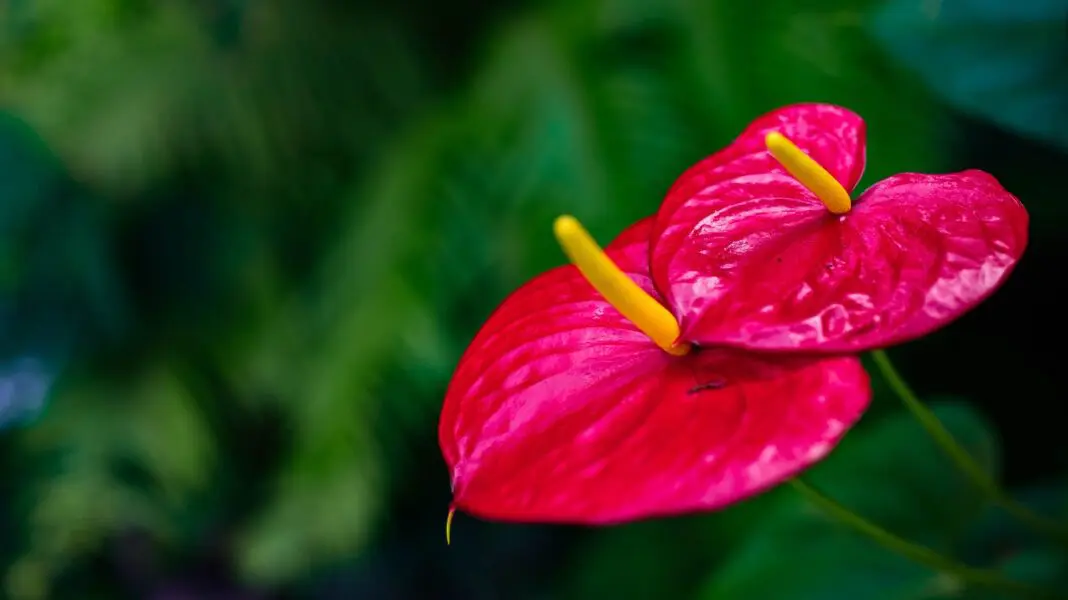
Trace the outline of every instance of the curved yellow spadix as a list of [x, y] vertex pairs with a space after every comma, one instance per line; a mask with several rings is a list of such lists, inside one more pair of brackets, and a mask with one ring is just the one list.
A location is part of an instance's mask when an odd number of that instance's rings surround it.
[[554, 224], [554, 232], [564, 252], [587, 280], [607, 301], [666, 352], [679, 356], [684, 355], [691, 349], [687, 343], [676, 344], [680, 333], [679, 325], [672, 314], [661, 304], [643, 290], [613, 262], [574, 217], [566, 215], [557, 218]]
[[822, 201], [829, 211], [835, 214], [846, 214], [851, 208], [851, 200], [848, 191], [825, 169], [779, 132], [772, 132], [766, 135], [765, 142], [769, 151], [782, 166], [803, 185], [812, 192]]

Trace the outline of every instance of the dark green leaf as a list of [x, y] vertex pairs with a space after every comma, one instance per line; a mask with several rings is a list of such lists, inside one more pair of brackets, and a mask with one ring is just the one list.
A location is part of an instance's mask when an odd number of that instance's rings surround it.
[[[969, 530], [959, 544], [961, 556], [973, 563], [998, 568], [1007, 576], [1016, 580], [1055, 589], [1068, 590], [1068, 547], [1037, 531], [1000, 508], [990, 507], [982, 519]], [[1068, 485], [1059, 480], [1017, 490], [1012, 494], [1016, 500], [1039, 515], [1063, 523], [1068, 522]], [[968, 600], [996, 600], [1004, 597], [996, 594], [976, 592], [967, 596]]]
[[[934, 536], [932, 541], [945, 542], [959, 534], [977, 518], [986, 505], [982, 495], [908, 412], [900, 410], [848, 435], [828, 459], [812, 468], [804, 477], [835, 499], [881, 525], [903, 534]], [[1000, 449], [993, 426], [976, 410], [961, 400], [935, 397], [930, 403], [944, 425], [982, 467], [996, 478], [1000, 467]]]
[[1068, 48], [1068, 4], [1063, 0], [947, 0], [939, 2], [920, 0], [891, 0], [875, 17], [872, 28], [876, 36], [893, 56], [919, 74], [931, 89], [956, 108], [988, 120], [1005, 129], [1064, 147], [1068, 144]]
[[[789, 590], [790, 597], [802, 600], [927, 598], [959, 588], [957, 581], [900, 558], [828, 517], [823, 511], [797, 497], [783, 503], [711, 579], [702, 598], [718, 599], [775, 597], [779, 590]], [[956, 471], [909, 413], [898, 413], [854, 430], [831, 456], [802, 477], [852, 511], [906, 539], [945, 552], [985, 504], [977, 491]], [[997, 444], [988, 423], [964, 403], [943, 403], [934, 407], [945, 425], [992, 473], [996, 468]]]
[[[620, 598], [682, 598], [691, 596], [705, 579], [710, 566], [729, 557], [764, 520], [782, 498], [781, 493], [769, 493], [712, 515], [692, 515], [671, 519], [660, 519], [631, 524], [599, 532], [576, 552], [583, 558], [567, 571], [555, 598], [581, 600], [602, 596]], [[657, 558], [650, 558], [654, 548]]]

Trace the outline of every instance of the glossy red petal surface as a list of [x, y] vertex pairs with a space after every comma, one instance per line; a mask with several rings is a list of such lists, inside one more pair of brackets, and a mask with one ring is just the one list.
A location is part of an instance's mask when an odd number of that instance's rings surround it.
[[807, 207], [824, 210], [819, 200], [794, 180], [766, 149], [765, 136], [774, 130], [782, 133], [832, 174], [847, 190], [852, 191], [862, 175], [865, 167], [865, 124], [858, 115], [847, 109], [833, 105], [808, 103], [788, 106], [759, 117], [727, 147], [692, 166], [674, 183], [657, 214], [652, 237], [651, 268], [658, 289], [665, 294], [669, 305], [681, 304], [683, 313], [688, 312], [688, 298], [674, 298], [671, 260], [680, 250], [684, 251], [692, 231], [705, 226], [721, 227], [714, 219], [726, 216], [714, 213], [741, 202], [754, 201], [784, 202], [787, 207]]
[[[694, 227], [674, 256], [660, 258], [670, 285], [685, 339], [700, 343], [768, 350], [857, 352], [914, 339], [949, 323], [986, 298], [1004, 282], [1027, 246], [1028, 214], [1020, 202], [989, 175], [978, 170], [946, 175], [903, 174], [884, 180], [865, 192], [846, 216], [836, 216], [794, 199], [769, 198], [759, 183], [740, 184], [705, 207], [709, 217]], [[745, 200], [746, 189], [763, 200]]]
[[[439, 427], [439, 440], [446, 462], [451, 466], [457, 465], [463, 457], [470, 457], [475, 449], [467, 445], [484, 441], [463, 435], [465, 431], [481, 429], [483, 436], [494, 433], [488, 426], [497, 424], [506, 432], [515, 425], [507, 420], [496, 422], [483, 412], [483, 403], [470, 402], [469, 397], [494, 396], [502, 403], [493, 407], [493, 412], [500, 414], [510, 406], [518, 410], [527, 404], [510, 399], [519, 390], [525, 390], [553, 364], [568, 365], [588, 362], [594, 371], [605, 354], [611, 358], [628, 353], [645, 353], [655, 349], [655, 345], [612, 307], [583, 278], [575, 267], [567, 265], [539, 275], [515, 291], [497, 308], [478, 332], [460, 360], [447, 392]], [[647, 241], [652, 222], [651, 216], [626, 229], [605, 250], [619, 267], [650, 293], [656, 294], [647, 275]]]
[[766, 152], [765, 137], [768, 133], [776, 131], [784, 135], [831, 173], [850, 192], [861, 178], [865, 165], [865, 125], [860, 115], [840, 106], [818, 103], [801, 103], [783, 107], [758, 117], [728, 146], [692, 166], [676, 180], [669, 195], [674, 195], [675, 191], [685, 192], [681, 201], [685, 201], [686, 192], [695, 193], [710, 184], [739, 176], [779, 172], [786, 173], [777, 161]]
[[[679, 358], [665, 354], [618, 314], [569, 266], [538, 276], [507, 299], [483, 327], [461, 360], [445, 399], [438, 438], [452, 474], [454, 501], [458, 509], [489, 519], [602, 524], [719, 507], [770, 487], [824, 456], [863, 412], [871, 398], [867, 376], [855, 358], [774, 360], [724, 351], [703, 351]], [[645, 265], [648, 222], [642, 222], [607, 249], [620, 266], [652, 293]]]

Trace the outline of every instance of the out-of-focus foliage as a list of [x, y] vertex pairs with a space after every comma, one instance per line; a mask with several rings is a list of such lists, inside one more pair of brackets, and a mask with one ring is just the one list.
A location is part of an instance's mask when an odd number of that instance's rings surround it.
[[[1032, 581], [1056, 590], [1068, 590], [1068, 556], [1062, 546], [1040, 536], [1009, 518], [1001, 511], [989, 510], [961, 541], [961, 555], [967, 560], [977, 564], [1000, 562], [1004, 572], [1021, 581]], [[1031, 485], [1018, 491], [1016, 495], [1021, 502], [1040, 513], [1062, 520], [1068, 519], [1068, 488], [1062, 478]], [[971, 597], [978, 599], [996, 598], [996, 595], [975, 592]]]
[[0, 426], [34, 417], [41, 407], [59, 367], [65, 362], [79, 333], [105, 341], [122, 329], [125, 298], [114, 288], [116, 272], [107, 255], [107, 240], [100, 227], [102, 215], [93, 208], [89, 195], [76, 187], [34, 132], [13, 116], [0, 113], [0, 242], [0, 318], [4, 334], [0, 342]]
[[[7, 101], [51, 141], [79, 177], [113, 192], [127, 192], [169, 176], [189, 163], [219, 163], [245, 185], [273, 186], [303, 172], [329, 176], [331, 153], [354, 158], [369, 158], [399, 116], [420, 103], [421, 85], [413, 54], [397, 24], [364, 9], [343, 9], [287, 0], [259, 3], [230, 0], [219, 2], [150, 2], [143, 0], [90, 0], [72, 5], [61, 0], [9, 1], [0, 46], [0, 86]], [[324, 154], [312, 166], [301, 150], [313, 149]], [[260, 203], [252, 193], [244, 202]]]
[[[726, 511], [599, 530], [492, 525], [459, 516], [451, 549], [441, 539], [449, 482], [436, 446], [437, 411], [455, 361], [491, 309], [524, 279], [563, 260], [549, 232], [552, 217], [574, 213], [603, 241], [656, 207], [673, 178], [698, 159], [724, 145], [760, 112], [795, 101], [829, 101], [851, 106], [869, 121], [868, 182], [899, 171], [940, 171], [961, 161], [950, 144], [960, 125], [927, 97], [924, 81], [894, 67], [864, 29], [876, 5], [866, 0], [766, 1], [760, 9], [724, 0], [588, 0], [510, 4], [408, 0], [390, 5], [328, 1], [0, 0], [0, 263], [0, 423], [23, 422], [49, 397], [42, 417], [0, 438], [0, 525], [6, 592], [12, 598], [314, 597], [431, 598], [735, 598], [751, 585], [774, 585], [773, 598], [810, 598], [846, 576], [858, 600], [874, 587], [899, 581], [908, 595], [955, 587], [846, 535], [782, 489]], [[961, 485], [875, 377], [876, 401], [864, 424], [811, 477], [821, 488], [904, 535], [957, 552], [961, 536], [993, 537], [975, 523], [979, 492]], [[987, 369], [989, 381], [959, 377], [976, 355], [943, 349], [975, 336], [990, 341], [985, 360], [1026, 360], [1032, 392], [1059, 372], [1032, 358], [1039, 350], [999, 343], [981, 314], [901, 353], [906, 369], [929, 392], [961, 391], [1000, 419], [1004, 399], [986, 391], [1015, 387], [1014, 371]], [[987, 464], [998, 464], [993, 427], [964, 406], [946, 407], [948, 424]], [[1064, 557], [1017, 535], [1011, 542], [1027, 549], [1005, 569], [1041, 581]], [[1034, 463], [1015, 437], [1006, 444], [1007, 463]], [[998, 315], [1029, 304], [1010, 284]], [[1037, 410], [1048, 398], [1037, 392], [1008, 401]], [[1000, 173], [994, 160], [994, 175], [1027, 179], [1027, 165]], [[1040, 265], [1020, 285], [1049, 274]], [[1003, 564], [985, 553], [976, 564]], [[806, 558], [783, 568], [784, 555]]]
[[[960, 582], [911, 563], [841, 525], [795, 494], [788, 494], [778, 509], [768, 512], [765, 523], [711, 577], [702, 597], [712, 599], [776, 597], [776, 590], [787, 589], [796, 597], [907, 598], [962, 589]], [[849, 436], [834, 455], [811, 470], [807, 478], [823, 492], [884, 528], [944, 553], [952, 553], [967, 529], [976, 522], [984, 505], [970, 484], [908, 413], [897, 413]], [[942, 421], [989, 473], [996, 472], [998, 448], [989, 425], [965, 404], [948, 403], [934, 405]], [[784, 563], [782, 556], [793, 557]]]
[[[1035, 146], [1018, 149], [1008, 159], [1000, 158], [1006, 173], [1027, 173], [1021, 181], [1007, 180], [1003, 183], [1022, 198], [1027, 198], [1035, 236], [1060, 238], [1059, 226], [1068, 219], [1068, 205], [1048, 180], [1063, 168], [1063, 151], [1068, 149], [1068, 28], [1068, 0], [1020, 0], [1005, 2], [998, 0], [892, 0], [869, 18], [868, 27], [895, 62], [915, 73], [942, 102], [960, 110], [962, 114], [1034, 141]], [[985, 168], [985, 147], [996, 147], [997, 142], [974, 145], [979, 156], [960, 166]], [[1062, 150], [1058, 157], [1044, 148], [1051, 146]], [[1021, 165], [1014, 169], [1008, 161]]]
[[877, 14], [872, 24], [877, 37], [895, 57], [912, 69], [945, 100], [963, 111], [1025, 135], [1063, 146], [1068, 142], [1068, 37], [1068, 3], [1064, 0], [1020, 0], [1009, 2], [998, 0], [893, 0]]

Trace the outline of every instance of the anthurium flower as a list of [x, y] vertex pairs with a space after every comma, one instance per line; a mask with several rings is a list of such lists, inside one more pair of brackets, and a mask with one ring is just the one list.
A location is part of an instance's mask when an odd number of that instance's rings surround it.
[[807, 358], [762, 356], [721, 348], [697, 348], [686, 340], [650, 279], [648, 255], [652, 218], [628, 228], [603, 252], [574, 218], [560, 217], [555, 226], [557, 237], [574, 263], [541, 274], [517, 290], [491, 315], [462, 357], [446, 395], [439, 428], [439, 443], [451, 472], [455, 508], [489, 519], [537, 522], [608, 524], [646, 517], [714, 509], [753, 495], [791, 476], [826, 455], [864, 411], [870, 400], [869, 378], [854, 357]]
[[852, 202], [850, 195], [865, 166], [865, 127], [861, 117], [839, 106], [801, 103], [759, 117], [731, 145], [693, 166], [674, 184], [658, 212], [651, 234], [651, 276], [664, 301], [680, 324], [683, 339], [702, 345], [738, 347], [764, 351], [856, 352], [916, 339], [954, 320], [988, 297], [1007, 279], [1025, 249], [1028, 237], [1028, 214], [1022, 204], [989, 174], [976, 170], [937, 175], [906, 173], [881, 180]]

